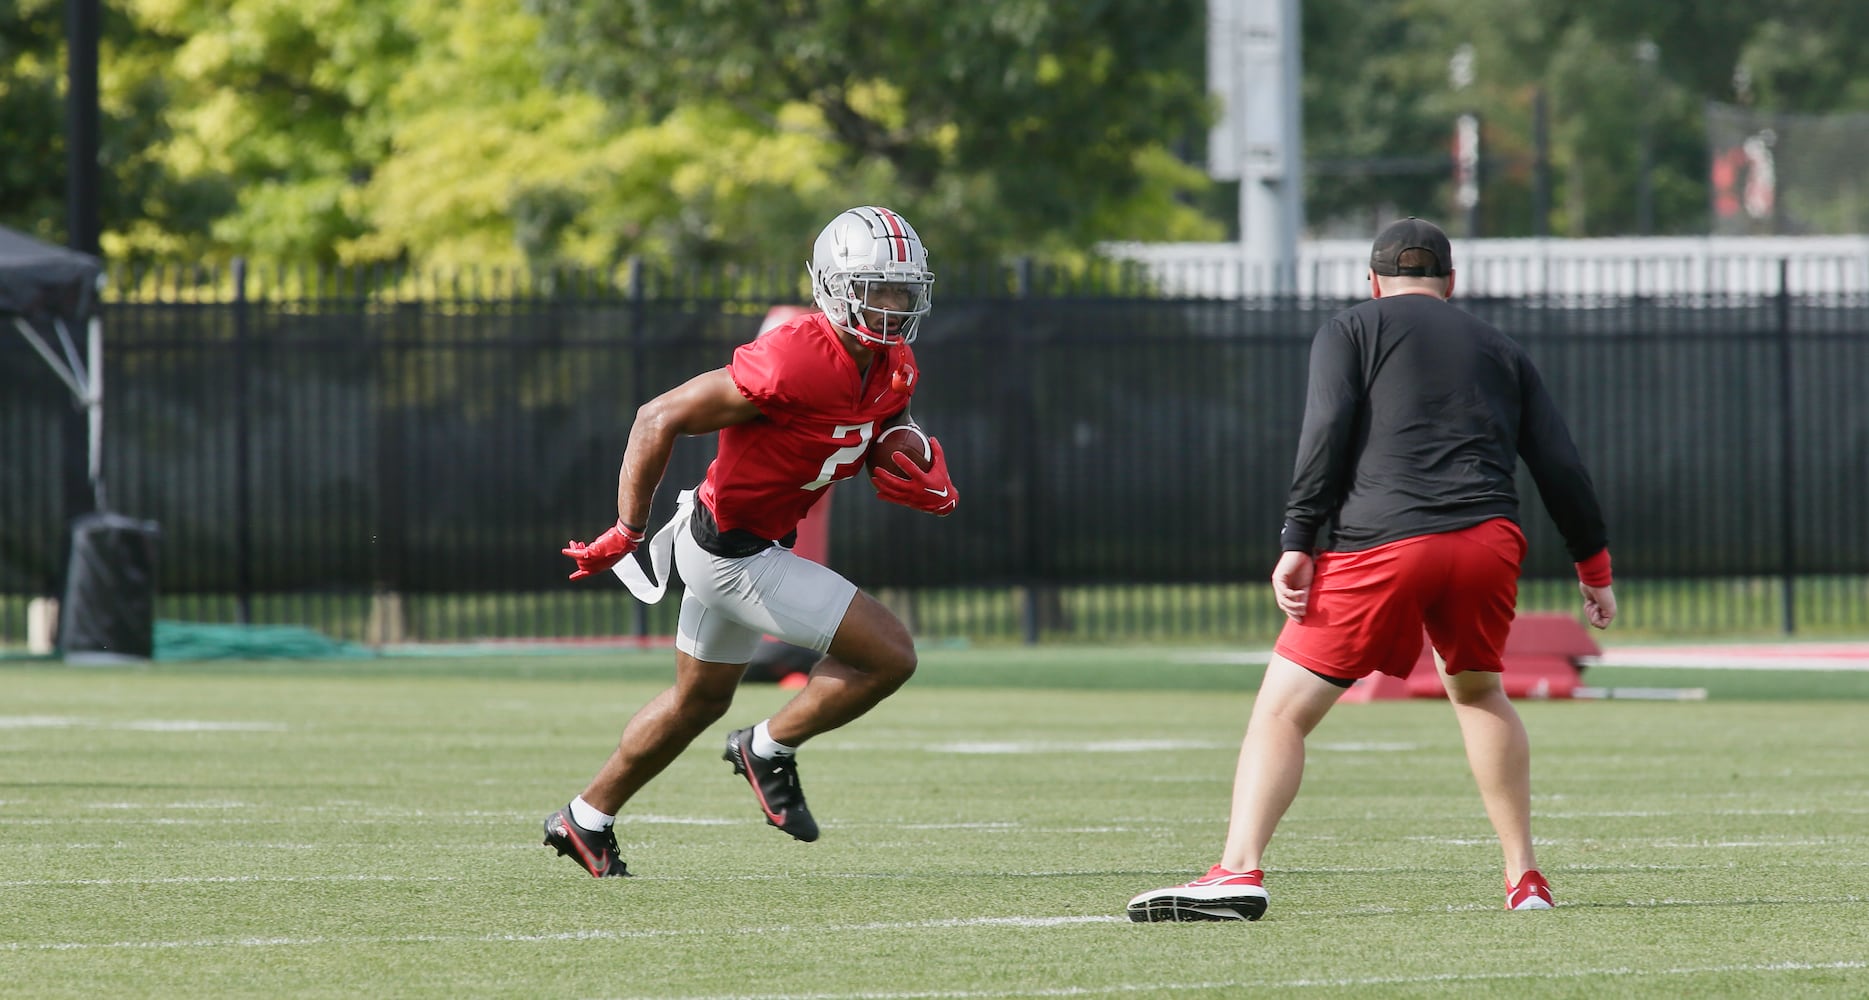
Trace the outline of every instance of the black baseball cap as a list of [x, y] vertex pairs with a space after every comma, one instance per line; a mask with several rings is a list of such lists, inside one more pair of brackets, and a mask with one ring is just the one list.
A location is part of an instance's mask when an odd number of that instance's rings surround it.
[[[1447, 236], [1438, 226], [1413, 216], [1391, 223], [1376, 238], [1372, 246], [1369, 268], [1379, 276], [1443, 277], [1452, 272], [1451, 247]], [[1402, 267], [1399, 262], [1402, 253], [1411, 249], [1422, 250], [1432, 255], [1436, 263], [1431, 267]]]

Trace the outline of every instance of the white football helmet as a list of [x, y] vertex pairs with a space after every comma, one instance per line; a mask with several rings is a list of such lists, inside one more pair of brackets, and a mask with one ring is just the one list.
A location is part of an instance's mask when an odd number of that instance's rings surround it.
[[927, 267], [926, 251], [914, 229], [900, 216], [886, 208], [869, 206], [849, 209], [832, 220], [817, 237], [808, 267], [815, 301], [832, 325], [870, 345], [914, 342], [921, 317], [930, 312], [933, 274]]

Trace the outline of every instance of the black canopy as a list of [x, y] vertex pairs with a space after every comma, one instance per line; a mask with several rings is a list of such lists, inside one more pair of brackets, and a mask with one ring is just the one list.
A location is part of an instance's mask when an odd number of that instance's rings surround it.
[[92, 293], [103, 265], [92, 256], [44, 242], [0, 226], [0, 315], [18, 315], [36, 319], [60, 316], [68, 323], [79, 322], [93, 306]]

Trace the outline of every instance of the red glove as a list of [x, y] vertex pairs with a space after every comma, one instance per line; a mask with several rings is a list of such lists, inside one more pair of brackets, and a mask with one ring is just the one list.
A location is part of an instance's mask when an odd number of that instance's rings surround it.
[[577, 569], [568, 579], [576, 580], [609, 570], [638, 547], [644, 537], [643, 531], [626, 525], [619, 519], [617, 523], [588, 545], [574, 540], [568, 542], [562, 553], [576, 561]]
[[885, 473], [880, 475], [872, 474], [871, 479], [879, 496], [884, 500], [938, 516], [944, 516], [952, 512], [958, 505], [958, 492], [951, 481], [941, 445], [934, 437], [928, 438], [932, 458], [930, 468], [925, 471], [898, 459], [895, 464], [907, 479]]

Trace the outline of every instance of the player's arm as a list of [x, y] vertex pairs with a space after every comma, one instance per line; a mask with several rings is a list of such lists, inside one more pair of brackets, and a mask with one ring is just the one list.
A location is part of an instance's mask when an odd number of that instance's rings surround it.
[[664, 476], [676, 438], [712, 433], [726, 427], [752, 421], [761, 415], [756, 405], [739, 390], [728, 369], [723, 367], [697, 376], [640, 406], [631, 428], [619, 475], [617, 502], [619, 518], [626, 526], [645, 527], [655, 491]]
[[1340, 504], [1347, 482], [1357, 417], [1363, 396], [1359, 351], [1335, 321], [1324, 324], [1314, 337], [1310, 358], [1305, 406], [1281, 540], [1282, 551], [1310, 554], [1322, 526]]
[[1535, 367], [1527, 359], [1521, 370], [1522, 412], [1518, 447], [1549, 514], [1558, 527], [1576, 568], [1587, 617], [1593, 626], [1604, 629], [1616, 617], [1617, 609], [1605, 519], [1592, 482], [1570, 432]]
[[608, 571], [643, 542], [653, 495], [664, 474], [676, 437], [703, 434], [757, 418], [759, 411], [740, 391], [725, 368], [700, 375], [661, 395], [639, 408], [631, 429], [619, 477], [618, 496], [618, 521], [589, 544], [572, 540], [561, 550], [577, 567], [569, 579], [578, 580]]

